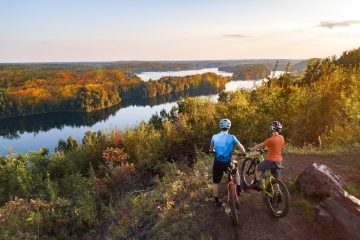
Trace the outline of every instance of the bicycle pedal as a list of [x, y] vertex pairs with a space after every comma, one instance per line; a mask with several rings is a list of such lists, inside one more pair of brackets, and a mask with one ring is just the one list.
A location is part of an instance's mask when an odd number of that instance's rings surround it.
[[220, 201], [216, 201], [215, 199], [214, 204], [215, 206], [219, 208], [222, 207], [223, 204], [225, 204]]

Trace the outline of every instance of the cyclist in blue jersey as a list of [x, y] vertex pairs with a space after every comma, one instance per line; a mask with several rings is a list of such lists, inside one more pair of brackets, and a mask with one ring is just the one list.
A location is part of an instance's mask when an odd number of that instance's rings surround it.
[[[234, 135], [229, 134], [229, 130], [231, 126], [231, 121], [228, 119], [222, 119], [219, 124], [222, 131], [220, 133], [213, 135], [211, 140], [210, 147], [210, 151], [213, 152], [215, 151], [215, 158], [213, 166], [213, 193], [215, 204], [219, 206], [221, 203], [218, 197], [219, 187], [218, 185], [221, 181], [224, 171], [226, 171], [231, 162], [232, 151], [234, 144], [241, 152], [245, 153], [245, 150], [243, 146], [237, 139]], [[235, 179], [235, 183], [237, 186], [237, 192], [239, 196], [242, 192], [242, 189], [240, 183], [240, 176], [238, 170]]]

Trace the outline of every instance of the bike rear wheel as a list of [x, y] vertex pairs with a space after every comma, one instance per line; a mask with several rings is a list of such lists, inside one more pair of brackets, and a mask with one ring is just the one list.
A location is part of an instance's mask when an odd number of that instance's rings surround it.
[[241, 175], [242, 181], [245, 187], [247, 188], [251, 188], [253, 185], [255, 181], [255, 172], [256, 164], [253, 158], [245, 158], [245, 159], [243, 162], [241, 169]]
[[235, 189], [235, 185], [230, 185], [229, 187], [229, 191], [230, 197], [229, 195], [230, 211], [233, 223], [237, 225], [239, 224], [239, 220], [238, 213], [236, 206], [236, 198], [235, 193], [236, 195]]
[[274, 189], [274, 195], [275, 196], [271, 197], [267, 194], [266, 195], [266, 204], [270, 211], [273, 216], [277, 218], [282, 218], [286, 216], [289, 210], [290, 204], [290, 195], [286, 185], [283, 181], [276, 179], [272, 179], [271, 183]]

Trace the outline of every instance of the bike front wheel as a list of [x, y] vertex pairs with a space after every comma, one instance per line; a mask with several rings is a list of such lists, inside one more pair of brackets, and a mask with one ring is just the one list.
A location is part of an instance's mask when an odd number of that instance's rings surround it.
[[289, 210], [290, 204], [290, 195], [286, 185], [283, 181], [276, 179], [272, 179], [271, 183], [274, 189], [274, 194], [272, 198], [270, 195], [266, 194], [266, 204], [270, 211], [273, 216], [277, 218], [282, 218], [286, 216]]
[[236, 195], [235, 189], [235, 185], [231, 185], [230, 187], [229, 185], [229, 191], [230, 197], [229, 195], [230, 210], [233, 223], [237, 225], [239, 224], [239, 219], [238, 212], [236, 206], [236, 198], [235, 193]]
[[251, 188], [253, 185], [255, 181], [255, 174], [256, 164], [253, 158], [245, 158], [241, 168], [241, 175], [242, 181], [245, 187], [247, 188]]

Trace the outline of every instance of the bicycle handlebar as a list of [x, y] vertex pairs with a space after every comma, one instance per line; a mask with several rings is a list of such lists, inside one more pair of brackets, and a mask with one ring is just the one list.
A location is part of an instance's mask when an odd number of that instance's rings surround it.
[[[234, 152], [233, 150], [233, 154], [236, 154], [240, 156], [246, 156], [246, 153], [243, 153], [239, 151], [235, 150]], [[209, 153], [211, 153], [215, 154], [216, 152], [217, 151], [213, 151], [209, 150]]]
[[[265, 152], [265, 149], [256, 149], [257, 152], [261, 153], [261, 154]], [[249, 148], [246, 148], [247, 153], [248, 152], [251, 152], [252, 151], [251, 148], [247, 147]]]

